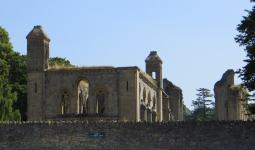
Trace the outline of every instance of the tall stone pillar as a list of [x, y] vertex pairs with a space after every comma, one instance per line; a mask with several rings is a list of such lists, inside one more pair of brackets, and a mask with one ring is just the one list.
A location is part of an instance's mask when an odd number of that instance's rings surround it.
[[214, 87], [215, 105], [215, 119], [220, 121], [223, 120], [227, 121], [238, 120], [242, 120], [246, 121], [248, 117], [246, 114], [246, 111], [243, 106], [242, 103], [247, 103], [247, 101], [241, 101], [238, 99], [245, 99], [245, 94], [247, 91], [240, 86], [238, 85], [234, 85], [234, 74], [235, 76], [234, 70], [230, 69], [223, 74], [223, 75], [220, 81], [216, 82]]

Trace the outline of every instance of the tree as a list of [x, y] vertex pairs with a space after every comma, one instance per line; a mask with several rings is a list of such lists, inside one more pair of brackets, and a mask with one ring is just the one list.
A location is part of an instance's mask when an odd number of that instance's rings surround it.
[[210, 108], [212, 107], [206, 107], [205, 112], [206, 110], [206, 118], [204, 118], [204, 107], [202, 106], [197, 106], [199, 107], [195, 107], [194, 110], [195, 111], [192, 111], [190, 115], [186, 116], [186, 121], [211, 121], [215, 120], [215, 109], [214, 107]]
[[184, 100], [183, 102], [183, 120], [186, 121], [187, 121], [188, 116], [191, 115], [191, 112], [189, 108], [188, 109], [184, 103]]
[[13, 102], [17, 101], [17, 93], [15, 92], [11, 92], [12, 88], [12, 87], [9, 83], [9, 72], [10, 68], [9, 61], [10, 63], [12, 57], [14, 54], [13, 47], [11, 43], [10, 44], [10, 40], [8, 32], [0, 26], [0, 121], [19, 121], [21, 120], [21, 116], [18, 109], [16, 109], [13, 113], [13, 109], [12, 106]]
[[[243, 84], [250, 92], [255, 90], [255, 5], [251, 11], [247, 10], [244, 11], [248, 12], [248, 16], [243, 16], [243, 20], [241, 20], [241, 23], [237, 25], [237, 30], [240, 34], [238, 35], [234, 38], [237, 44], [238, 42], [239, 44], [239, 46], [245, 46], [245, 49], [244, 49], [247, 53], [246, 57], [248, 58], [243, 61], [247, 63], [248, 64], [235, 72], [238, 73], [241, 78], [243, 82]], [[255, 2], [255, 0], [251, 0], [251, 2]], [[253, 93], [253, 96], [255, 96], [255, 93]]]
[[213, 97], [213, 94], [210, 94], [210, 90], [209, 89], [201, 88], [196, 90], [200, 92], [197, 94], [195, 94], [199, 97], [195, 100], [192, 100], [192, 103], [194, 107], [203, 105], [204, 111], [203, 109], [204, 119], [206, 118], [206, 105], [210, 105], [215, 104], [211, 101], [213, 100], [209, 100], [205, 98], [212, 97]]
[[69, 60], [66, 60], [66, 58], [54, 57], [52, 59], [51, 57], [49, 63], [50, 67], [51, 67], [57, 64], [57, 65], [62, 66], [63, 66], [63, 65], [67, 67], [70, 67], [75, 66], [71, 64]]
[[[237, 25], [237, 31], [240, 33], [234, 38], [237, 44], [239, 42], [239, 46], [243, 46], [246, 48], [244, 49], [247, 53], [247, 56], [246, 54], [247, 59], [243, 60], [243, 61], [247, 63], [246, 66], [242, 67], [242, 68], [237, 70], [236, 73], [240, 75], [239, 76], [243, 82], [241, 86], [248, 90], [250, 92], [251, 92], [255, 90], [255, 6], [253, 6], [252, 10], [246, 10], [244, 11], [248, 12], [248, 16], [243, 16], [243, 20], [241, 20], [241, 23]], [[255, 109], [254, 105], [246, 104], [245, 105], [246, 109], [247, 107], [248, 113], [255, 114]], [[246, 100], [250, 101], [254, 101], [255, 93], [255, 91], [251, 96], [247, 91], [246, 98], [247, 99], [241, 99], [241, 101], [246, 101]], [[250, 2], [255, 2], [255, 0], [251, 0]]]
[[13, 103], [13, 108], [15, 109], [19, 109], [21, 114], [21, 119], [22, 121], [26, 121], [27, 119], [27, 72], [26, 74], [27, 66], [27, 56], [25, 55], [20, 55], [20, 53], [16, 52], [14, 52], [14, 53], [10, 60], [11, 60], [9, 63], [9, 84], [11, 84], [12, 88], [12, 92], [17, 92], [17, 101]]

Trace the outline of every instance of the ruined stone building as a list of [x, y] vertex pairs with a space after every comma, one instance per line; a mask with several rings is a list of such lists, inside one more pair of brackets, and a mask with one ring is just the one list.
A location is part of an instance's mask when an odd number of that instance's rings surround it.
[[[132, 67], [115, 67], [109, 66], [87, 67], [75, 67], [49, 68], [49, 62], [50, 54], [49, 47], [50, 39], [41, 26], [35, 26], [27, 36], [27, 50], [28, 104], [28, 121], [51, 120], [113, 120], [147, 121], [169, 121], [174, 119], [182, 121], [182, 90], [164, 78], [164, 90], [162, 83], [162, 61], [156, 51], [152, 51], [146, 59], [146, 73], [136, 66]], [[151, 76], [155, 73], [155, 77]]]
[[247, 101], [241, 101], [238, 99], [245, 99], [245, 94], [247, 91], [238, 85], [234, 85], [234, 74], [235, 76], [234, 70], [230, 69], [225, 72], [222, 77], [220, 81], [216, 82], [215, 87], [214, 85], [215, 106], [216, 120], [220, 121], [223, 120], [227, 121], [238, 120], [242, 120], [247, 121], [248, 117], [249, 116], [245, 115], [247, 113], [242, 103], [247, 103]]

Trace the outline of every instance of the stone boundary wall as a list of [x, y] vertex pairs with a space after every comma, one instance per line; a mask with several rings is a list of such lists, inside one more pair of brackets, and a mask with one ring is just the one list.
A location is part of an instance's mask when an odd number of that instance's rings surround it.
[[[66, 123], [60, 122], [42, 122], [44, 123], [30, 122], [0, 123], [0, 150], [9, 149], [9, 150], [28, 149], [106, 149], [169, 149], [174, 150], [183, 149], [187, 150], [208, 149], [242, 150], [246, 149], [250, 150], [255, 148], [255, 121], [233, 121], [231, 122], [166, 122], [168, 123], [156, 122], [152, 123], [146, 122], [126, 122], [128, 123], [120, 122], [70, 122]], [[106, 138], [89, 138], [89, 133], [105, 133]]]

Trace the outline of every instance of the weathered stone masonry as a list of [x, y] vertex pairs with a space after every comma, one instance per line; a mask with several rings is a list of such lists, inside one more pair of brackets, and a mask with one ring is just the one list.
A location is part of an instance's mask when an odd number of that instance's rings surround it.
[[[49, 62], [50, 52], [49, 45], [50, 39], [41, 26], [35, 26], [27, 36], [27, 61], [28, 65], [27, 74], [28, 80], [27, 84], [28, 90], [28, 120], [30, 121], [67, 120], [73, 121], [77, 119], [81, 121], [101, 120], [108, 121], [122, 120], [137, 121], [173, 121], [173, 116], [170, 109], [171, 101], [170, 103], [171, 96], [165, 93], [162, 87], [162, 66], [163, 62], [156, 51], [152, 51], [146, 59], [146, 73], [136, 66], [132, 67], [115, 67], [111, 66], [91, 67], [70, 67], [55, 69], [49, 67]], [[87, 83], [86, 90], [81, 91], [80, 84], [83, 81]], [[172, 110], [182, 109], [181, 105], [171, 106], [174, 107], [180, 107]], [[155, 80], [151, 75], [155, 73]], [[175, 117], [181, 121], [181, 117]], [[180, 112], [178, 115], [181, 116]]]
[[[54, 122], [34, 123], [0, 123], [0, 149], [18, 150], [19, 149], [139, 149], [137, 148], [144, 149], [152, 148], [159, 149], [169, 149], [174, 150], [183, 149], [187, 150], [208, 149], [218, 150], [216, 149], [235, 150], [245, 149], [250, 150], [255, 148], [255, 122], [245, 121], [233, 121], [231, 122], [173, 122], [163, 123], [156, 122], [152, 123], [146, 122], [129, 123], [117, 122], [110, 122], [106, 123], [100, 122], [80, 122], [58, 123]], [[93, 138], [89, 138], [89, 133], [98, 133], [96, 132], [105, 133], [106, 137], [101, 139]]]

